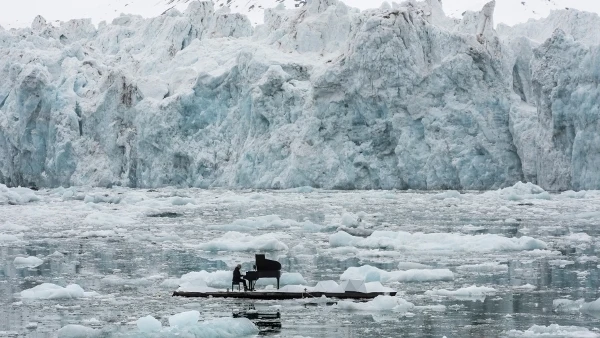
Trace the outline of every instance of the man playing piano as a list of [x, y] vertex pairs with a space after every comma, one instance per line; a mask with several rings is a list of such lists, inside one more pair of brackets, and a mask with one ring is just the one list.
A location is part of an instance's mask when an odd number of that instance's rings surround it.
[[244, 277], [241, 273], [240, 268], [241, 270], [241, 264], [238, 264], [234, 270], [233, 273], [233, 284], [236, 284], [243, 283], [244, 289], [244, 291], [247, 291], [247, 285], [246, 280], [242, 277]]

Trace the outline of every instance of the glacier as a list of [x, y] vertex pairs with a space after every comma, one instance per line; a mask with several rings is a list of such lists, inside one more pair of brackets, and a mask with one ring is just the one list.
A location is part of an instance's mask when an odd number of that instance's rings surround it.
[[173, 9], [151, 19], [125, 14], [109, 23], [92, 25], [90, 20], [72, 20], [56, 26], [37, 16], [30, 28], [0, 30], [0, 182], [9, 186], [51, 187], [76, 185], [146, 187], [175, 186], [285, 189], [308, 186], [331, 189], [429, 189], [482, 190], [509, 187], [520, 181], [532, 182], [547, 190], [577, 190], [600, 189], [600, 142], [598, 118], [600, 114], [600, 36], [593, 29], [600, 26], [599, 15], [571, 10], [556, 11], [547, 19], [493, 29], [494, 0], [478, 12], [466, 12], [460, 20], [446, 17], [439, 0], [409, 1], [360, 12], [336, 0], [309, 0], [304, 8], [286, 9], [282, 6], [265, 10], [264, 24], [254, 27], [248, 18], [206, 1], [192, 1], [184, 12]]

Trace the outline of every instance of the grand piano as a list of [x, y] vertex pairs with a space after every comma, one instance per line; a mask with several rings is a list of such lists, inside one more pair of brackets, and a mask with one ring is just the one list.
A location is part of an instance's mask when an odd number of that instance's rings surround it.
[[277, 278], [277, 289], [279, 289], [279, 285], [281, 274], [281, 264], [277, 261], [266, 259], [264, 254], [255, 254], [255, 260], [254, 271], [250, 271], [246, 272], [245, 278], [249, 283], [249, 290], [254, 291], [255, 287], [256, 281], [261, 278]]

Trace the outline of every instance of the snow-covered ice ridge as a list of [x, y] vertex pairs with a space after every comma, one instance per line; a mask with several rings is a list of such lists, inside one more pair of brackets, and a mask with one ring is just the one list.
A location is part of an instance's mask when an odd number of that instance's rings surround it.
[[438, 0], [412, 1], [361, 12], [335, 0], [312, 0], [299, 9], [266, 9], [265, 24], [254, 27], [245, 16], [215, 8], [212, 2], [191, 2], [184, 12], [173, 10], [153, 19], [125, 15], [96, 28], [87, 20], [73, 20], [54, 27], [38, 16], [29, 29], [0, 30], [0, 161], [0, 182], [10, 185], [38, 186], [79, 185], [149, 187], [164, 186], [284, 188], [304, 186], [341, 189], [497, 189], [525, 179], [549, 190], [600, 189], [599, 121], [600, 38], [592, 33], [600, 24], [599, 16], [573, 10], [554, 12], [548, 20], [493, 30], [494, 1], [478, 12], [466, 12], [461, 21], [446, 17]]

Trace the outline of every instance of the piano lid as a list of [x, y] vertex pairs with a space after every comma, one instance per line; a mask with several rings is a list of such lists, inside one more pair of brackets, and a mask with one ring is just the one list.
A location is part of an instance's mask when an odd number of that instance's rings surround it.
[[256, 267], [257, 271], [276, 271], [281, 270], [282, 266], [281, 265], [278, 261], [266, 259], [264, 254], [256, 254], [255, 257], [256, 263]]

